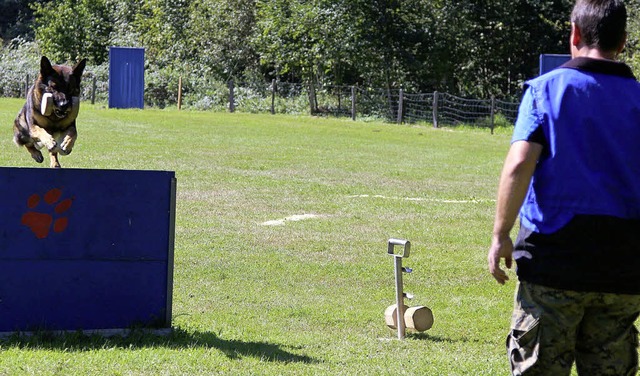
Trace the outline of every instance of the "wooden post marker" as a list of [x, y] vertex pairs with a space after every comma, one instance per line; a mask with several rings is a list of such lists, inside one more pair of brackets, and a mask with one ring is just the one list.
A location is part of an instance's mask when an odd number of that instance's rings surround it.
[[[403, 273], [412, 273], [413, 269], [401, 266], [403, 258], [408, 258], [410, 254], [411, 243], [407, 240], [395, 239], [389, 239], [387, 249], [387, 253], [394, 257], [394, 264], [396, 303], [387, 307], [384, 312], [386, 325], [392, 329], [397, 329], [397, 337], [402, 341], [405, 337], [406, 328], [421, 332], [430, 329], [434, 323], [433, 313], [429, 308], [424, 306], [410, 307], [404, 304], [404, 298], [413, 299], [413, 294], [403, 292]], [[396, 246], [402, 246], [402, 253], [396, 253]]]

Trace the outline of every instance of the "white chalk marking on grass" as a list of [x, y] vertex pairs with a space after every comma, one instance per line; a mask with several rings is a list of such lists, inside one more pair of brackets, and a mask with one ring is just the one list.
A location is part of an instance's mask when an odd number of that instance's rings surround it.
[[390, 199], [394, 200], [415, 201], [433, 202], [444, 203], [461, 203], [459, 204], [472, 203], [495, 202], [495, 199], [487, 200], [489, 199], [456, 200], [441, 199], [425, 198], [398, 197], [387, 196], [381, 195], [373, 195], [364, 194], [360, 195], [351, 195], [346, 197], [353, 198], [371, 198]]
[[300, 215], [294, 215], [284, 218], [275, 220], [267, 221], [262, 223], [263, 226], [280, 226], [285, 224], [285, 222], [290, 221], [298, 221], [315, 218], [320, 217], [320, 215], [314, 214], [304, 214]]

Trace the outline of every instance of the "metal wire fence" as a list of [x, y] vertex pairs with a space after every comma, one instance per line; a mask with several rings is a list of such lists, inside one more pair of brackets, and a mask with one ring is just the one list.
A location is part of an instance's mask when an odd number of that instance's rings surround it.
[[[280, 113], [299, 114], [310, 113], [314, 115], [348, 117], [353, 119], [370, 118], [389, 122], [410, 123], [428, 123], [435, 127], [463, 125], [491, 128], [514, 124], [517, 115], [519, 103], [495, 98], [483, 99], [471, 99], [458, 97], [452, 94], [436, 92], [428, 93], [409, 93], [401, 89], [364, 88], [356, 86], [322, 85], [311, 86], [298, 83], [288, 83], [274, 80], [270, 82], [244, 82], [214, 83], [202, 85], [210, 88], [209, 92], [202, 93], [190, 88], [183, 89], [181, 85], [176, 91], [187, 95], [179, 95], [168, 90], [157, 90], [156, 86], [145, 92], [145, 104], [153, 106], [166, 106], [177, 105], [181, 108], [190, 108], [202, 110], [223, 110], [259, 113]], [[108, 101], [108, 72], [88, 72], [83, 79], [83, 100], [94, 102]], [[5, 96], [24, 96], [30, 79], [28, 77], [11, 85], [12, 90], [4, 90], [1, 94]], [[180, 97], [186, 103], [178, 103]], [[162, 93], [163, 98], [154, 98]]]
[[[320, 113], [329, 113], [337, 116], [366, 117], [380, 118], [387, 121], [403, 123], [431, 123], [435, 127], [461, 125], [459, 124], [491, 128], [496, 126], [513, 125], [517, 116], [519, 103], [501, 100], [495, 98], [487, 99], [468, 99], [459, 97], [446, 93], [407, 93], [400, 89], [386, 90], [354, 87], [349, 89], [341, 87], [338, 96], [339, 106], [335, 107], [335, 100], [332, 101], [329, 93], [333, 93], [335, 99], [337, 89], [333, 87], [323, 89], [323, 101], [318, 101], [318, 109]], [[345, 97], [351, 101], [351, 111], [347, 110], [349, 106], [345, 106]]]

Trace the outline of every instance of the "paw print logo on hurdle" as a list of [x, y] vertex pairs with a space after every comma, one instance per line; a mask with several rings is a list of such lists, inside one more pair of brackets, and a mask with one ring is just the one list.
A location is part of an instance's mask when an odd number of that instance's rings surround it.
[[68, 218], [66, 215], [73, 203], [73, 198], [62, 199], [63, 194], [62, 189], [54, 188], [45, 193], [42, 197], [37, 193], [30, 196], [27, 200], [27, 206], [29, 210], [21, 217], [21, 223], [30, 228], [36, 237], [40, 239], [48, 238], [51, 230], [56, 233], [60, 233], [66, 230], [68, 223]]

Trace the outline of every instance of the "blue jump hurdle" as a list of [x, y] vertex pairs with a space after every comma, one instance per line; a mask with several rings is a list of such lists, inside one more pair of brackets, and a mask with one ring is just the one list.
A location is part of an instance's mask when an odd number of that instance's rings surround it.
[[0, 168], [0, 332], [25, 332], [41, 330], [59, 331], [128, 329], [138, 327], [159, 329], [171, 327], [176, 180], [174, 172], [76, 169]]

